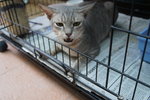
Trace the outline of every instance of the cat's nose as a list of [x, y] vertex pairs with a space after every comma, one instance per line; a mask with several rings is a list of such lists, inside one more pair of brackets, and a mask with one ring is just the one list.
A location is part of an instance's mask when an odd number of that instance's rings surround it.
[[69, 38], [72, 34], [70, 33], [66, 33], [66, 34]]

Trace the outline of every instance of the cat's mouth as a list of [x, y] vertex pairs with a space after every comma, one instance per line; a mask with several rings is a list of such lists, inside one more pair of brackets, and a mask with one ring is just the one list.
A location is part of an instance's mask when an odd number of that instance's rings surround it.
[[74, 40], [70, 38], [67, 38], [63, 40], [66, 42], [72, 42]]

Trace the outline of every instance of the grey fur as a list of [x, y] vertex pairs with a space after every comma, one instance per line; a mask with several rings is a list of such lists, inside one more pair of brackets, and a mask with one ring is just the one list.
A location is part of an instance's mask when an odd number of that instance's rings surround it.
[[[78, 4], [74, 5], [58, 4], [54, 5], [50, 5], [49, 8], [43, 8], [43, 6], [40, 7], [45, 11], [48, 10], [50, 15], [50, 11], [52, 15], [52, 16], [47, 18], [50, 18], [52, 22], [52, 26], [55, 32], [58, 36], [58, 41], [70, 47], [80, 51], [81, 52], [93, 58], [99, 54], [100, 50], [100, 43], [108, 36], [112, 22], [113, 10], [113, 3], [111, 2], [104, 2], [100, 1], [102, 2], [85, 2]], [[64, 35], [67, 33], [71, 33], [73, 35], [71, 35], [74, 40], [77, 40], [77, 42], [75, 42], [75, 44], [63, 42], [64, 38], [68, 38]], [[72, 27], [72, 24], [75, 22], [79, 22], [77, 21], [82, 21], [82, 24], [76, 28]], [[55, 21], [61, 22], [64, 24], [63, 28], [57, 27], [56, 28]], [[71, 56], [77, 57], [75, 52], [71, 52]], [[58, 51], [60, 50], [58, 46]], [[67, 50], [63, 50], [66, 52], [67, 52]], [[52, 53], [55, 54], [56, 52]], [[76, 68], [76, 63], [75, 66]]]

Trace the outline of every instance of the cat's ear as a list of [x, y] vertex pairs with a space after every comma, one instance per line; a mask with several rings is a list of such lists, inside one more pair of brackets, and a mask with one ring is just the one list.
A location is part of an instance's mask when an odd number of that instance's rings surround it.
[[46, 14], [49, 19], [51, 19], [54, 12], [54, 9], [43, 5], [41, 4], [39, 4], [39, 6]]
[[96, 2], [92, 1], [86, 1], [84, 2], [83, 2], [79, 4], [78, 3], [78, 8], [77, 8], [79, 12], [86, 14], [92, 9]]

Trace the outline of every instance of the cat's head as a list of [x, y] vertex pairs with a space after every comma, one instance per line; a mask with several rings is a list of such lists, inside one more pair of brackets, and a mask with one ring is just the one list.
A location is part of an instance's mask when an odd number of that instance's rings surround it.
[[51, 20], [52, 26], [53, 31], [55, 32], [61, 43], [68, 45], [71, 45], [78, 41], [83, 36], [84, 28], [84, 24], [85, 18], [89, 10], [93, 7], [95, 3], [93, 2], [85, 2], [83, 3], [82, 3], [74, 5], [61, 4], [57, 4], [51, 5], [47, 7], [42, 5], [39, 5], [42, 10], [46, 13], [47, 17]]

